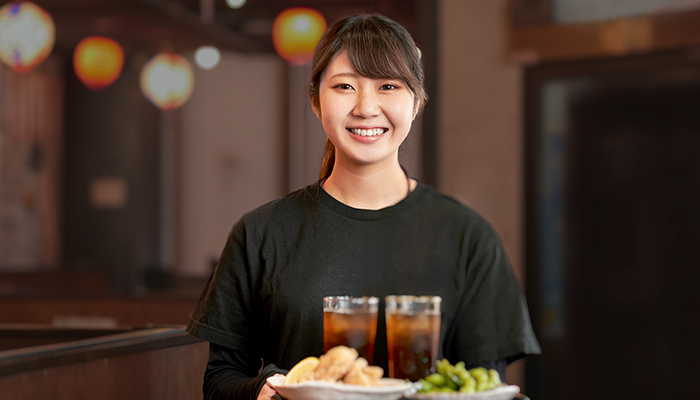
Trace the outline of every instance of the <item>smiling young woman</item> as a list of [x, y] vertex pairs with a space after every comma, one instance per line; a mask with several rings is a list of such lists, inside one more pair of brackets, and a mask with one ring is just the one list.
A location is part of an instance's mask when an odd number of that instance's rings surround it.
[[[423, 84], [423, 75], [418, 48], [408, 32], [394, 21], [378, 16], [355, 16], [329, 27], [317, 47], [313, 62], [309, 90], [312, 107], [323, 124], [328, 137], [325, 155], [321, 170], [321, 179], [326, 180], [323, 187], [335, 198], [355, 208], [378, 209], [395, 204], [403, 198], [406, 192], [396, 189], [408, 186], [408, 193], [415, 187], [416, 181], [405, 179], [405, 174], [398, 161], [398, 147], [407, 136], [413, 120], [428, 99]], [[333, 107], [342, 98], [343, 108]], [[345, 146], [358, 143], [375, 146]], [[343, 135], [343, 130], [348, 130], [352, 136]], [[341, 118], [345, 121], [334, 121]]]
[[419, 108], [413, 93], [403, 81], [395, 78], [371, 78], [360, 75], [351, 65], [346, 50], [333, 59], [320, 82], [318, 108], [314, 106], [314, 110], [321, 121], [328, 136], [328, 141], [334, 149], [334, 163], [332, 172], [324, 178], [323, 187], [330, 195], [351, 207], [365, 209], [380, 209], [399, 203], [413, 187], [413, 181], [407, 180], [398, 160], [398, 149], [407, 136]]
[[[528, 308], [495, 232], [486, 221], [464, 205], [409, 177], [398, 161], [398, 148], [407, 136], [415, 116], [427, 100], [417, 47], [405, 28], [382, 16], [364, 15], [346, 18], [329, 27], [316, 49], [309, 88], [312, 106], [329, 138], [319, 181], [249, 212], [234, 225], [218, 263], [187, 328], [190, 333], [211, 343], [210, 359], [205, 373], [204, 390], [205, 399], [226, 398], [269, 400], [276, 391], [264, 383], [267, 377], [284, 372], [304, 358], [323, 353], [323, 297], [335, 295], [380, 297], [397, 294], [441, 296], [442, 302], [439, 358], [465, 362], [467, 367], [496, 368], [502, 375], [507, 363], [541, 350], [530, 325]], [[388, 360], [384, 314], [380, 303], [373, 362], [387, 371]]]

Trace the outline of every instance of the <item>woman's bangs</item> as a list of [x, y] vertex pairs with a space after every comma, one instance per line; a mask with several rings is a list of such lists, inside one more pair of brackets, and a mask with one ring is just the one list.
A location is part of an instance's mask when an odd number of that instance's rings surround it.
[[378, 79], [400, 79], [408, 84], [411, 80], [410, 76], [407, 72], [407, 66], [403, 63], [405, 55], [396, 47], [390, 44], [380, 40], [366, 40], [370, 38], [353, 38], [346, 48], [348, 57], [353, 68], [361, 75], [369, 78]]

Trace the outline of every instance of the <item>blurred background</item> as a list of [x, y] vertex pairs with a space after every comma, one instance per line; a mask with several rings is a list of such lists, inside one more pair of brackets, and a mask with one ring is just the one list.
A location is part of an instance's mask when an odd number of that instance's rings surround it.
[[[542, 400], [608, 398], [678, 399], [691, 393], [688, 383], [700, 373], [692, 312], [700, 303], [694, 290], [700, 274], [694, 247], [700, 240], [700, 0], [37, 0], [39, 26], [14, 24], [27, 3], [4, 3], [0, 18], [0, 41], [5, 46], [20, 32], [32, 32], [34, 61], [4, 48], [0, 68], [0, 324], [49, 324], [56, 326], [138, 327], [150, 324], [186, 324], [233, 224], [244, 212], [317, 180], [326, 137], [310, 106], [307, 93], [308, 55], [323, 28], [342, 17], [360, 13], [381, 13], [409, 29], [421, 49], [429, 100], [401, 151], [401, 161], [413, 177], [470, 206], [490, 221], [499, 235], [528, 302], [543, 354], [508, 366], [507, 378], [532, 398]], [[107, 52], [107, 66], [89, 57]], [[43, 31], [55, 36], [44, 45]]]

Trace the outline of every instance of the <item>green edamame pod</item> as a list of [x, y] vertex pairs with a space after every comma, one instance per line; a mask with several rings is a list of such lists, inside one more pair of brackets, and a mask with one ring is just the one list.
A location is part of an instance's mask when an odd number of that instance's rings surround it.
[[488, 388], [491, 389], [495, 388], [501, 385], [502, 383], [499, 372], [498, 371], [494, 369], [490, 369], [489, 371], [488, 369], [489, 381]]
[[470, 378], [471, 376], [470, 374], [465, 367], [465, 363], [463, 362], [459, 362], [454, 366], [453, 370], [456, 375], [464, 382]]
[[468, 378], [470, 379], [465, 380], [465, 385], [460, 388], [460, 392], [465, 393], [472, 393], [476, 392], [476, 386], [477, 384], [475, 378], [471, 377]]
[[447, 360], [436, 360], [436, 367], [437, 373], [441, 374], [442, 375], [446, 375], [446, 367], [444, 363]]
[[450, 377], [453, 382], [459, 387], [463, 386], [464, 385], [464, 381], [456, 374], [452, 373]]
[[435, 370], [436, 370], [438, 374], [443, 375], [443, 372], [445, 372], [445, 367], [442, 366], [442, 360], [435, 360]]
[[479, 392], [484, 391], [488, 389], [489, 380], [487, 375], [480, 375], [475, 378], [476, 380], [476, 391]]
[[470, 379], [473, 379], [469, 373], [467, 372], [458, 372], [456, 375], [461, 379], [463, 383]]
[[447, 387], [455, 391], [456, 391], [460, 388], [459, 387], [453, 380], [448, 377], [445, 380], [446, 383], [444, 387]]
[[442, 387], [446, 385], [446, 377], [443, 375], [438, 373], [434, 373], [425, 378], [425, 380], [434, 385], [438, 387]]
[[418, 391], [421, 393], [425, 393], [433, 391], [435, 388], [435, 386], [431, 383], [424, 379], [419, 379], [419, 383], [420, 382], [422, 386], [420, 390]]
[[488, 373], [486, 369], [482, 367], [475, 367], [477, 368], [470, 369], [469, 372], [472, 376], [476, 377], [481, 375], [488, 376]]
[[446, 369], [445, 372], [445, 376], [459, 387], [463, 386], [463, 380], [456, 374], [455, 367], [451, 365], [450, 365], [448, 361], [447, 363], [443, 363], [443, 367], [444, 365]]
[[466, 370], [465, 363], [462, 361], [461, 361], [454, 365], [454, 370], [457, 372], [469, 372]]

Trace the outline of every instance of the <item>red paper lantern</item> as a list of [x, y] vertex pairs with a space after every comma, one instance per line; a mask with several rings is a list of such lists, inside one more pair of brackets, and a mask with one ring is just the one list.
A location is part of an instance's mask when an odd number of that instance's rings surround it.
[[15, 72], [25, 72], [29, 71], [46, 59], [52, 51], [55, 41], [55, 25], [52, 18], [43, 8], [29, 1], [8, 3], [0, 7], [0, 60], [11, 67]]
[[293, 7], [285, 10], [278, 14], [273, 23], [273, 29], [272, 36], [275, 49], [279, 56], [294, 65], [303, 65], [309, 62], [312, 58], [316, 46], [326, 28], [326, 23], [325, 19], [321, 13], [315, 9], [303, 7]]
[[189, 62], [181, 56], [171, 53], [159, 53], [148, 61], [141, 70], [140, 81], [141, 89], [147, 100], [162, 110], [171, 110], [179, 107], [188, 100], [193, 90], [194, 84], [194, 76], [192, 68]]
[[90, 90], [100, 90], [105, 88], [115, 82], [120, 75], [122, 71], [124, 63], [124, 52], [121, 46], [114, 40], [110, 38], [101, 36], [90, 36], [80, 41], [74, 50], [73, 59], [73, 67], [76, 75], [81, 82]]

